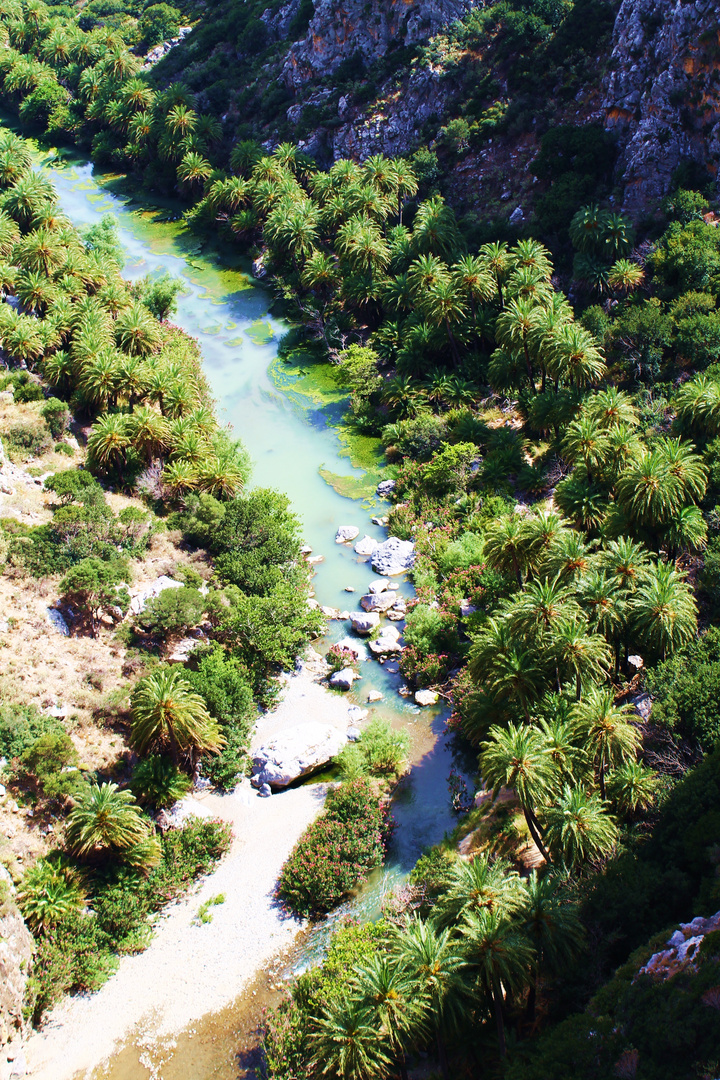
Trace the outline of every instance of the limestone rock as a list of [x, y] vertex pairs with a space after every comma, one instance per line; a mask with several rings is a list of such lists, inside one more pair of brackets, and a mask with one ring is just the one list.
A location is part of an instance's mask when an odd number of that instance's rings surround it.
[[415, 692], [414, 697], [415, 703], [421, 706], [429, 706], [437, 703], [439, 696], [437, 692], [425, 689], [422, 689]]
[[368, 593], [373, 594], [377, 594], [385, 592], [388, 587], [390, 581], [386, 578], [378, 578], [371, 581], [368, 587]]
[[361, 736], [361, 732], [359, 728], [355, 726], [350, 726], [347, 730], [346, 736], [348, 741], [352, 742], [356, 742], [360, 740]]
[[379, 543], [373, 538], [366, 534], [362, 539], [355, 544], [354, 551], [358, 554], [364, 556], [372, 555]]
[[379, 626], [380, 618], [379, 613], [372, 611], [370, 612], [360, 611], [350, 613], [350, 618], [352, 626], [356, 633], [363, 634], [369, 634]]
[[393, 593], [376, 593], [366, 595], [360, 598], [360, 605], [364, 611], [369, 612], [376, 611], [381, 613], [385, 612], [395, 604], [395, 597]]
[[391, 494], [394, 490], [396, 485], [396, 481], [392, 479], [382, 480], [377, 486], [376, 493], [379, 497], [385, 498]]
[[272, 788], [284, 788], [299, 778], [311, 774], [334, 758], [346, 742], [346, 735], [333, 726], [314, 722], [299, 723], [293, 731], [279, 736], [253, 753], [253, 774], [250, 782], [259, 788], [268, 783]]
[[681, 970], [689, 968], [695, 968], [701, 946], [705, 936], [720, 929], [720, 911], [707, 918], [697, 917], [689, 923], [680, 925], [667, 941], [668, 948], [652, 955], [646, 964], [639, 969], [638, 975], [649, 975], [661, 981], [671, 978]]
[[[3, 1042], [12, 1042], [14, 1051], [21, 1053], [19, 1043], [23, 1033], [24, 1025], [22, 1008], [25, 989], [30, 969], [34, 947], [33, 939], [13, 902], [6, 904], [7, 911], [0, 918], [0, 1031], [3, 1035]], [[0, 1067], [5, 1059], [0, 1050]]]
[[338, 544], [347, 542], [355, 539], [359, 534], [359, 528], [352, 525], [341, 525], [336, 532], [335, 541]]
[[370, 690], [367, 696], [367, 702], [371, 703], [383, 700], [383, 695], [380, 691], [374, 690]]
[[208, 809], [191, 795], [186, 795], [175, 803], [169, 810], [164, 811], [165, 819], [163, 827], [178, 829], [184, 827], [192, 817], [206, 819], [212, 815]]
[[460, 600], [460, 615], [462, 618], [466, 618], [473, 614], [477, 611], [477, 607], [471, 604], [467, 599]]
[[345, 691], [350, 690], [354, 681], [360, 677], [352, 668], [346, 667], [332, 674], [329, 679], [329, 684], [331, 687]]
[[396, 537], [389, 537], [386, 541], [376, 546], [372, 553], [372, 566], [374, 571], [382, 576], [392, 577], [411, 569], [415, 561], [415, 547], [411, 541], [404, 541]]
[[351, 706], [348, 710], [348, 715], [351, 723], [356, 724], [366, 719], [369, 711], [358, 706]]
[[380, 656], [392, 653], [401, 653], [404, 647], [400, 641], [400, 632], [393, 626], [386, 626], [381, 631], [377, 638], [369, 643], [369, 647], [375, 655]]
[[148, 585], [144, 586], [141, 590], [132, 597], [130, 604], [130, 612], [133, 614], [140, 614], [150, 600], [160, 595], [163, 590], [170, 588], [181, 588], [183, 583], [175, 580], [165, 575], [161, 575]]
[[47, 611], [47, 617], [48, 621], [56, 631], [66, 637], [70, 637], [70, 629], [62, 614], [56, 609], [48, 606]]

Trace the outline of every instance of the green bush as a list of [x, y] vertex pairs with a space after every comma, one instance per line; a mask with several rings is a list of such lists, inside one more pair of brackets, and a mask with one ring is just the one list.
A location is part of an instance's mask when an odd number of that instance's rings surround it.
[[328, 796], [324, 812], [306, 830], [283, 867], [277, 889], [279, 898], [298, 915], [315, 916], [323, 914], [339, 904], [370, 870], [381, 863], [390, 831], [387, 814], [367, 779], [357, 779], [344, 783]]
[[48, 427], [41, 416], [33, 417], [27, 416], [21, 419], [10, 421], [0, 433], [7, 452], [9, 456], [23, 459], [39, 456], [52, 450], [53, 444]]
[[[50, 798], [68, 795], [80, 785], [81, 776], [74, 767], [78, 765], [78, 754], [72, 739], [63, 731], [44, 733], [28, 747], [22, 756], [22, 763], [26, 771], [35, 776], [44, 794]], [[72, 772], [63, 771], [72, 768]]]
[[386, 721], [376, 718], [368, 724], [358, 741], [345, 747], [336, 760], [345, 779], [373, 776], [395, 776], [399, 774], [407, 757], [410, 741], [406, 732], [393, 730]]
[[705, 749], [709, 750], [720, 741], [720, 629], [713, 627], [702, 637], [681, 649], [670, 659], [658, 665], [648, 676], [648, 688], [654, 697], [653, 722], [667, 725], [674, 733], [685, 738], [699, 740]]
[[196, 670], [186, 669], [186, 676], [195, 691], [203, 697], [209, 712], [218, 722], [226, 740], [226, 744], [219, 754], [206, 758], [203, 765], [204, 774], [220, 787], [232, 787], [246, 768], [248, 743], [257, 715], [251, 683], [252, 677], [245, 666], [237, 658], [227, 655], [220, 645], [215, 644], [199, 661]]
[[66, 431], [70, 417], [70, 413], [65, 403], [58, 398], [49, 398], [41, 410], [41, 414], [47, 424], [53, 439], [60, 439]]
[[29, 704], [3, 703], [0, 707], [0, 756], [9, 761], [20, 759], [42, 736], [49, 735], [61, 736], [65, 734], [63, 726], [59, 719], [40, 712], [35, 706]]
[[137, 623], [145, 631], [165, 636], [187, 630], [198, 625], [201, 620], [207, 605], [207, 600], [197, 589], [187, 586], [165, 589], [157, 596], [150, 599], [137, 617]]
[[58, 496], [61, 505], [65, 506], [74, 503], [79, 503], [85, 506], [99, 506], [105, 504], [105, 497], [103, 489], [96, 479], [88, 472], [82, 469], [68, 469], [54, 474], [45, 481], [45, 490], [51, 491]]
[[130, 787], [138, 802], [160, 809], [168, 807], [180, 799], [190, 790], [191, 782], [188, 776], [183, 773], [167, 758], [161, 755], [152, 755], [138, 762], [133, 770]]

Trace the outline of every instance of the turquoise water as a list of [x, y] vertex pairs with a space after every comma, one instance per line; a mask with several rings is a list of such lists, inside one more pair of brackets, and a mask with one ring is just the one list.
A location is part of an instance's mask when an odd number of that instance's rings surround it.
[[[314, 586], [319, 603], [342, 609], [354, 608], [373, 575], [368, 561], [357, 557], [351, 548], [333, 543], [339, 524], [354, 524], [380, 541], [387, 531], [371, 523], [370, 516], [384, 513], [388, 505], [379, 501], [373, 510], [338, 494], [319, 474], [321, 467], [341, 476], [360, 475], [341, 454], [342, 448], [332, 421], [337, 421], [337, 407], [320, 408], [294, 392], [284, 377], [281, 389], [270, 375], [284, 326], [268, 314], [272, 293], [253, 284], [245, 274], [204, 253], [198, 240], [167, 219], [167, 212], [149, 210], [110, 190], [89, 164], [64, 163], [51, 155], [41, 163], [55, 186], [64, 211], [76, 226], [92, 225], [110, 212], [117, 218], [121, 242], [126, 254], [125, 276], [130, 279], [167, 271], [184, 282], [174, 321], [200, 341], [206, 373], [221, 417], [245, 443], [254, 462], [253, 483], [285, 491], [302, 522], [305, 540], [326, 559], [316, 567]], [[420, 710], [397, 694], [401, 677], [387, 673], [374, 659], [361, 665], [363, 679], [346, 701], [365, 705], [368, 690], [379, 689], [386, 699], [372, 710], [411, 734], [412, 768], [395, 795], [394, 812], [398, 826], [387, 866], [365, 887], [350, 909], [362, 918], [376, 914], [387, 887], [407, 873], [424, 848], [439, 841], [455, 822], [449, 803], [447, 778], [454, 760], [452, 742], [443, 734], [446, 712], [440, 708]], [[348, 633], [348, 623], [334, 622], [319, 650]], [[302, 963], [316, 955], [324, 934], [315, 935], [308, 943]], [[212, 1070], [193, 1073], [193, 1080], [216, 1075]], [[411, 585], [403, 581], [402, 592], [412, 595]], [[356, 589], [354, 596], [344, 592], [346, 585]]]

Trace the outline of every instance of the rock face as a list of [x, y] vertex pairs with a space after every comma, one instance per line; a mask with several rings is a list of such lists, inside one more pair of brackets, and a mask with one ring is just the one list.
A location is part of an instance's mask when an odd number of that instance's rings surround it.
[[372, 553], [372, 569], [381, 576], [390, 577], [400, 574], [412, 568], [415, 561], [415, 551], [414, 544], [410, 541], [404, 541], [395, 537], [391, 537], [375, 547]]
[[426, 39], [471, 8], [471, 0], [388, 0], [384, 3], [374, 0], [316, 0], [313, 16], [304, 39], [292, 45], [286, 58], [282, 76], [289, 89], [298, 89], [310, 81], [317, 80], [335, 71], [343, 61], [357, 54], [366, 62], [375, 61], [385, 55], [392, 46], [410, 45]]
[[299, 778], [311, 774], [335, 757], [346, 743], [346, 735], [330, 725], [310, 722], [298, 725], [293, 732], [280, 736], [258, 750], [253, 754], [253, 772], [251, 781], [254, 786], [259, 788], [268, 783], [273, 788], [284, 788]]
[[720, 89], [717, 78], [718, 21], [717, 4], [710, 0], [683, 3], [670, 0], [623, 0], [615, 22], [609, 70], [604, 89], [605, 127], [619, 139], [618, 178], [625, 188], [623, 208], [636, 216], [667, 193], [674, 170], [684, 160], [693, 160], [703, 165], [716, 180], [720, 158]]
[[16, 1060], [23, 1031], [23, 1020], [22, 1009], [24, 993], [33, 954], [34, 942], [21, 916], [11, 901], [3, 905], [0, 899], [0, 912], [5, 912], [0, 917], [0, 1075], [7, 1075], [3, 1068], [10, 1055]]
[[694, 967], [699, 954], [699, 949], [705, 936], [720, 929], [720, 911], [708, 918], [697, 917], [689, 923], [680, 925], [667, 941], [668, 948], [652, 955], [646, 965], [639, 970], [638, 975], [649, 975], [660, 980], [666, 980], [687, 967]]

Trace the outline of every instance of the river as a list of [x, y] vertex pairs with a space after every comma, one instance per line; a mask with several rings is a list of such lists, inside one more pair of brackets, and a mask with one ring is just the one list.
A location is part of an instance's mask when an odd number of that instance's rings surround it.
[[[200, 342], [207, 377], [221, 417], [243, 441], [253, 458], [253, 483], [286, 491], [302, 523], [305, 540], [325, 560], [315, 567], [314, 586], [319, 603], [342, 609], [355, 606], [373, 575], [369, 563], [346, 546], [333, 543], [339, 524], [354, 524], [379, 540], [387, 533], [369, 519], [387, 511], [387, 503], [355, 500], [342, 496], [323, 476], [362, 478], [344, 454], [336, 426], [342, 404], [306, 393], [306, 375], [285, 368], [277, 357], [277, 345], [285, 328], [267, 312], [272, 294], [253, 283], [236, 260], [187, 233], [179, 222], [169, 221], [168, 207], [147, 207], [118, 192], [117, 185], [94, 173], [92, 165], [49, 152], [39, 162], [56, 188], [62, 209], [77, 227], [92, 225], [109, 213], [115, 216], [126, 258], [123, 274], [130, 279], [167, 271], [184, 282], [174, 321]], [[439, 841], [454, 824], [446, 782], [454, 760], [452, 741], [444, 733], [446, 713], [442, 707], [420, 710], [396, 693], [402, 680], [371, 660], [362, 665], [363, 679], [347, 697], [349, 704], [365, 704], [369, 689], [379, 689], [385, 697], [372, 711], [409, 732], [411, 740], [411, 768], [394, 799], [394, 813], [398, 826], [385, 869], [373, 878], [349, 907], [358, 916], [375, 914], [385, 889], [408, 872], [424, 848]], [[229, 1078], [242, 1074], [235, 1057], [238, 1041], [249, 1041], [247, 993], [233, 1009], [198, 1026], [193, 1038], [181, 1039], [167, 1063], [151, 1072], [159, 1080]], [[138, 1048], [127, 1046], [108, 1075], [125, 1080], [142, 1080], [151, 1075]], [[307, 964], [319, 952], [323, 931], [307, 934], [288, 963]], [[348, 624], [334, 622], [319, 650], [348, 633]], [[400, 588], [409, 596], [413, 590], [405, 581]], [[348, 585], [356, 590], [353, 598], [345, 590]]]

